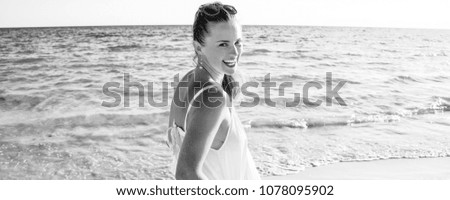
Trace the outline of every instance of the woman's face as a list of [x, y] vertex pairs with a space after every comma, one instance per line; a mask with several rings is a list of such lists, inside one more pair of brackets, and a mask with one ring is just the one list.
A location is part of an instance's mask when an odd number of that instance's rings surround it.
[[242, 52], [242, 34], [241, 27], [235, 18], [231, 18], [228, 22], [211, 23], [208, 25], [209, 33], [205, 35], [205, 41], [204, 45], [200, 47], [203, 55], [207, 60], [213, 69], [219, 72], [229, 75], [233, 74], [236, 70], [240, 56]]

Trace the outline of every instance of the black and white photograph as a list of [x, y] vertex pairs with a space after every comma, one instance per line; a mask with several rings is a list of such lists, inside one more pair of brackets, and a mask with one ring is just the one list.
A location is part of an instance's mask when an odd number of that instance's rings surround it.
[[140, 0], [133, 1], [115, 0], [0, 0], [0, 180], [347, 180], [450, 180], [450, 14], [448, 1], [426, 0], [345, 0], [193, 1], [171, 0], [160, 1]]

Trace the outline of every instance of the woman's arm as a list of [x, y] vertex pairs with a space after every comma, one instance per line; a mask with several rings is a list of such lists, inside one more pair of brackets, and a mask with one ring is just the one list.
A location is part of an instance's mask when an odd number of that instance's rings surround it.
[[214, 138], [218, 130], [220, 125], [225, 118], [227, 113], [227, 110], [224, 96], [217, 97], [217, 93], [212, 93], [205, 90], [196, 100], [208, 99], [208, 98], [220, 101], [221, 103], [216, 106], [211, 107], [207, 107], [203, 101], [200, 107], [192, 107], [187, 115], [186, 128], [186, 133], [179, 155], [175, 175], [176, 179], [208, 179], [202, 172], [202, 167], [207, 154], [211, 147]]

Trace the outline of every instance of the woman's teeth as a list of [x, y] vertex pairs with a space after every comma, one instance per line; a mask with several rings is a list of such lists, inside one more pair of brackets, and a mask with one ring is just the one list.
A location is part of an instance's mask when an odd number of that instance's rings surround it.
[[223, 63], [226, 63], [224, 64], [230, 67], [234, 67], [236, 65], [236, 61], [234, 60], [223, 60]]

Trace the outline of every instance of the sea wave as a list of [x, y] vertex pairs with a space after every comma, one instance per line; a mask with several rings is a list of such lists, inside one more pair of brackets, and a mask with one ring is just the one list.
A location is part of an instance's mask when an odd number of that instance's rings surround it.
[[35, 63], [44, 62], [47, 60], [43, 58], [21, 58], [23, 59], [14, 60], [14, 63], [17, 64], [22, 64]]
[[43, 132], [53, 132], [57, 129], [67, 129], [69, 130], [79, 128], [85, 128], [128, 127], [147, 126], [156, 122], [157, 121], [161, 123], [165, 122], [168, 116], [168, 112], [160, 112], [162, 113], [140, 114], [131, 114], [109, 113], [85, 114], [74, 114], [66, 116], [56, 116], [37, 119], [22, 120], [19, 122], [11, 121], [2, 123], [1, 127], [8, 127], [12, 128], [16, 127], [20, 129], [19, 127], [28, 127], [28, 129], [37, 129]]
[[100, 33], [88, 33], [84, 35], [88, 37], [99, 38], [104, 38], [113, 37], [117, 37], [121, 36], [118, 34], [108, 33], [102, 32], [98, 32]]
[[259, 55], [263, 55], [267, 54], [271, 52], [270, 50], [266, 49], [262, 48], [264, 49], [254, 49], [250, 51], [246, 51], [241, 54], [244, 56], [250, 56]]
[[36, 53], [36, 51], [28, 49], [26, 50], [21, 50], [16, 52], [17, 54], [21, 54], [28, 55]]
[[404, 84], [416, 82], [421, 82], [416, 78], [412, 77], [412, 76], [401, 75], [390, 79], [390, 80], [384, 82], [387, 83], [404, 83]]
[[120, 45], [108, 47], [107, 49], [112, 52], [116, 52], [127, 51], [134, 50], [142, 48], [142, 46], [137, 44], [131, 44], [129, 45]]
[[356, 117], [355, 115], [350, 117], [344, 118], [346, 117], [326, 118], [308, 119], [304, 118], [298, 119], [282, 119], [274, 120], [276, 119], [268, 120], [253, 120], [244, 122], [244, 126], [248, 128], [261, 128], [265, 127], [272, 128], [299, 128], [303, 129], [308, 128], [314, 128], [336, 126], [349, 126], [358, 124], [375, 123], [385, 123], [398, 122], [401, 117], [397, 115], [378, 115], [362, 116]]
[[11, 110], [15, 109], [24, 110], [31, 110], [46, 99], [46, 97], [42, 95], [36, 95], [16, 94], [1, 94], [0, 92], [0, 109], [5, 110]]
[[387, 62], [367, 62], [367, 64], [372, 65], [390, 65], [393, 63]]
[[408, 118], [419, 115], [440, 114], [440, 113], [450, 111], [450, 98], [442, 97], [437, 97], [437, 100], [428, 107], [418, 108], [408, 108], [409, 112], [397, 112], [387, 111], [376, 114], [357, 115], [355, 114], [349, 117], [308, 118], [290, 119], [259, 119], [249, 120], [244, 122], [244, 126], [248, 128], [260, 128], [264, 127], [275, 128], [313, 128], [335, 126], [346, 126], [366, 124], [381, 123], [395, 123], [401, 121], [402, 118]]

